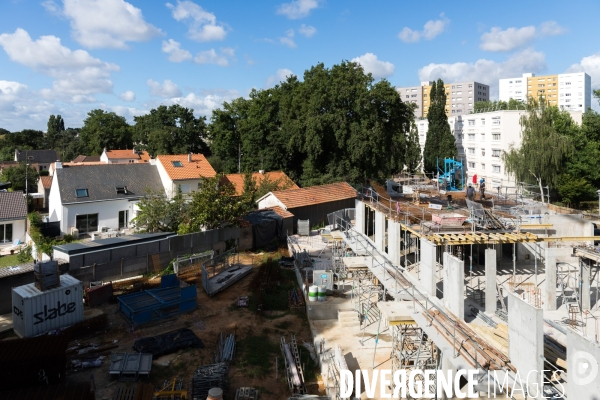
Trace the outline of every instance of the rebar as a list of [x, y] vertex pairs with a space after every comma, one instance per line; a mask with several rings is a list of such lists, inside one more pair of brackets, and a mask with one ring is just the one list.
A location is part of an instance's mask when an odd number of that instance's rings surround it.
[[235, 349], [235, 337], [232, 333], [224, 338], [222, 331], [219, 335], [219, 339], [217, 349], [215, 353], [215, 363], [229, 362], [232, 361]]

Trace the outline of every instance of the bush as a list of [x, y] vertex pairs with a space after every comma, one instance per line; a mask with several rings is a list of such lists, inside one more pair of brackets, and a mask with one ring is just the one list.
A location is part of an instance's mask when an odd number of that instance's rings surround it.
[[25, 246], [27, 247], [22, 248], [20, 252], [17, 255], [17, 260], [21, 263], [25, 263], [29, 262], [32, 258], [32, 254], [31, 253], [32, 251], [30, 246]]

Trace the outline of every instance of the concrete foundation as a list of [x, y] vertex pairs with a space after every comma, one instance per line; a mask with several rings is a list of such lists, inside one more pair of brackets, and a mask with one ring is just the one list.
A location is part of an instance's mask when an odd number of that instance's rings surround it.
[[360, 200], [356, 199], [358, 200], [355, 200], [355, 224], [354, 229], [355, 227], [356, 231], [362, 234], [365, 234], [365, 209], [366, 207], [364, 202]]
[[461, 320], [464, 320], [464, 305], [465, 301], [464, 294], [464, 261], [461, 260], [445, 252], [443, 253], [443, 268], [444, 272], [443, 285], [443, 303], [448, 310]]
[[496, 273], [497, 271], [496, 261], [497, 263], [496, 250], [494, 249], [486, 249], [485, 252], [485, 312], [489, 314], [494, 314], [496, 310], [497, 302]]
[[379, 211], [375, 211], [375, 227], [374, 238], [376, 249], [384, 253], [386, 242], [386, 215]]
[[557, 272], [556, 263], [557, 259], [556, 254], [556, 248], [551, 248], [547, 247], [545, 250], [545, 297], [543, 305], [545, 310], [557, 310], [557, 297], [556, 293], [557, 281]]
[[392, 220], [388, 220], [388, 245], [387, 243], [388, 252], [387, 253], [390, 260], [394, 265], [400, 265], [401, 259], [400, 241], [401, 239], [401, 228], [400, 223]]
[[569, 328], [567, 330], [567, 352], [568, 356], [567, 363], [568, 376], [567, 383], [567, 396], [571, 399], [583, 400], [600, 398], [600, 343], [594, 343], [592, 339], [582, 336], [577, 332]]
[[431, 242], [425, 239], [420, 239], [420, 246], [421, 257], [420, 266], [420, 280], [423, 287], [427, 293], [433, 296], [436, 296], [437, 271], [436, 252], [437, 246]]
[[543, 310], [530, 305], [513, 293], [509, 293], [508, 298], [508, 333], [509, 355], [511, 362], [516, 368], [524, 387], [529, 385], [528, 392], [532, 398], [542, 398], [543, 393], [535, 388], [540, 388], [541, 381], [539, 371], [543, 370], [544, 364], [544, 351]]

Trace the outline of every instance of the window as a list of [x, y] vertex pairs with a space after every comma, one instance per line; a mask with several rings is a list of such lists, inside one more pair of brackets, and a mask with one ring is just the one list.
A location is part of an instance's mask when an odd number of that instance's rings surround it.
[[481, 166], [481, 170], [485, 170], [485, 164], [482, 163]]
[[418, 96], [415, 94], [410, 96], [413, 97], [413, 98]]
[[89, 197], [88, 190], [89, 189], [76, 189], [76, 197], [79, 198], [85, 197]]
[[565, 85], [571, 85], [571, 82], [565, 82]]
[[119, 229], [127, 228], [128, 226], [128, 210], [123, 210], [125, 211], [119, 211], [118, 221], [118, 225]]
[[481, 148], [481, 155], [484, 156], [485, 156], [485, 148]]
[[475, 168], [475, 163], [473, 162], [469, 162], [468, 165], [469, 168]]
[[480, 135], [481, 138], [481, 141], [485, 141], [485, 133], [481, 133], [481, 137]]
[[500, 125], [500, 117], [493, 117], [492, 120], [492, 125]]
[[456, 85], [456, 88], [462, 88], [462, 85]]
[[468, 139], [471, 140], [475, 140], [475, 134], [468, 134]]
[[468, 150], [468, 154], [474, 155], [475, 153], [475, 148], [469, 148]]
[[481, 121], [481, 125], [484, 126], [485, 126], [485, 119], [482, 118]]
[[469, 84], [468, 87], [471, 88], [474, 86], [471, 84]]
[[501, 171], [501, 167], [498, 165], [492, 165], [492, 172], [496, 173], [500, 173]]
[[500, 141], [500, 134], [498, 133], [493, 133], [492, 136], [492, 140], [495, 141]]
[[471, 126], [475, 126], [475, 120], [468, 120], [468, 125]]
[[521, 83], [521, 80], [516, 80], [515, 83]]
[[500, 157], [501, 155], [501, 150], [499, 149], [493, 149], [492, 152], [492, 157]]
[[[181, 161], [172, 161], [172, 165], [175, 167], [183, 167], [183, 165]], [[408, 96], [407, 97], [408, 99]]]
[[128, 194], [127, 187], [125, 186], [117, 186], [116, 188], [117, 194]]
[[182, 194], [189, 194], [191, 191], [190, 184], [179, 184], [178, 187]]
[[85, 215], [76, 215], [76, 227], [79, 231], [81, 233], [95, 232], [98, 231], [98, 214], [89, 214]]
[[0, 225], [0, 243], [12, 243], [13, 237], [13, 225], [12, 223], [10, 224], [6, 224]]

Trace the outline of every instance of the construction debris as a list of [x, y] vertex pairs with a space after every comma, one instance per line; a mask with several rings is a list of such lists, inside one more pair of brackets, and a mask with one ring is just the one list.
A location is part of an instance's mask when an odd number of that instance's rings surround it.
[[148, 377], [150, 373], [152, 364], [152, 354], [138, 353], [114, 353], [111, 358], [111, 363], [109, 369], [109, 373], [111, 377], [117, 377], [121, 381], [137, 381], [139, 377]]
[[213, 388], [219, 388], [224, 390], [226, 386], [229, 366], [225, 361], [221, 363], [213, 364], [201, 366], [197, 369], [192, 380], [192, 400], [206, 400], [209, 390]]
[[239, 296], [237, 302], [237, 307], [248, 307], [249, 301], [249, 297], [247, 296]]
[[299, 352], [297, 346], [296, 340], [294, 335], [292, 335], [290, 343], [286, 342], [285, 337], [281, 337], [281, 341], [280, 345], [282, 352], [285, 365], [286, 375], [289, 387], [293, 395], [294, 394], [307, 394]]
[[237, 389], [236, 393], [235, 400], [257, 400], [258, 398], [258, 390], [253, 388], [247, 387], [242, 387], [238, 389]]
[[153, 400], [187, 400], [188, 391], [184, 387], [183, 380], [178, 378], [174, 378], [171, 380], [167, 380], [163, 383], [162, 389], [155, 391], [154, 395]]

